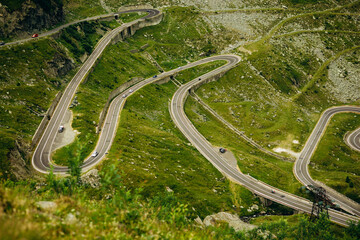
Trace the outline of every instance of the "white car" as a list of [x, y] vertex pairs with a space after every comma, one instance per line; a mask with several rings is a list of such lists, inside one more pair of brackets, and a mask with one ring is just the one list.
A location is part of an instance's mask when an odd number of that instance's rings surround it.
[[59, 133], [62, 133], [64, 131], [64, 127], [65, 126], [61, 125], [58, 130]]
[[121, 97], [126, 98], [128, 96], [125, 94]]
[[131, 89], [128, 91], [131, 93], [134, 91]]
[[91, 156], [92, 157], [96, 157], [98, 154], [98, 152], [96, 151], [94, 151]]

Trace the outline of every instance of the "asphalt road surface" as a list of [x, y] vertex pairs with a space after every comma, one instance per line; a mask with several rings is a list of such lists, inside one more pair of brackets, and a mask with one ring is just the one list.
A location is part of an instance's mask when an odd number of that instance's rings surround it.
[[[38, 171], [44, 173], [48, 173], [50, 169], [50, 158], [52, 150], [52, 146], [59, 127], [63, 120], [66, 112], [74, 96], [79, 85], [99, 57], [114, 37], [118, 35], [118, 33], [137, 22], [143, 19], [151, 18], [161, 13], [157, 10], [153, 9], [140, 9], [138, 10], [131, 10], [122, 12], [122, 13], [135, 12], [148, 12], [148, 15], [129, 23], [126, 23], [119, 27], [113, 30], [102, 38], [93, 52], [86, 61], [70, 82], [64, 92], [38, 144], [32, 158], [32, 166]], [[83, 168], [90, 167], [94, 165], [102, 158], [105, 151], [99, 152], [99, 154], [96, 158], [90, 157], [84, 161]], [[54, 166], [54, 173], [66, 173], [69, 169], [64, 166]], [[98, 145], [102, 146], [105, 143], [101, 142], [104, 139], [103, 132], [100, 137], [100, 141]], [[100, 148], [105, 150], [105, 147]]]
[[[84, 172], [96, 165], [105, 157], [110, 148], [116, 133], [117, 128], [121, 111], [125, 103], [127, 98], [141, 88], [147, 85], [165, 78], [168, 78], [178, 72], [195, 66], [214, 61], [219, 59], [226, 58], [225, 56], [220, 57], [219, 56], [207, 58], [188, 64], [184, 66], [158, 75], [156, 78], [152, 77], [144, 80], [128, 89], [113, 100], [110, 105], [96, 146], [94, 150], [98, 152], [98, 154], [95, 158], [90, 156], [85, 159], [81, 167], [83, 172]], [[32, 162], [34, 168], [41, 173], [48, 173], [52, 167], [55, 174], [68, 174], [69, 168], [65, 166], [60, 166], [51, 164], [51, 158], [52, 146], [57, 133], [59, 135], [58, 130], [66, 111], [70, 104], [78, 86], [82, 78], [91, 67], [86, 61], [83, 67], [88, 66], [85, 70], [80, 69], [79, 71], [66, 89], [54, 112], [53, 116], [48, 124], [38, 145], [33, 155]], [[224, 66], [217, 68], [220, 70], [224, 68]]]
[[[244, 175], [236, 169], [230, 166], [227, 162], [195, 128], [185, 114], [184, 109], [184, 104], [190, 88], [200, 82], [198, 77], [186, 84], [182, 85], [172, 98], [170, 109], [171, 115], [174, 122], [180, 130], [188, 139], [202, 154], [206, 158], [221, 172], [233, 181], [244, 186], [256, 194], [265, 198], [290, 207], [297, 210], [311, 213], [312, 203], [306, 199], [299, 197], [275, 188], [255, 179], [248, 175]], [[118, 33], [134, 22], [123, 25], [104, 37], [98, 44], [94, 51], [68, 85], [51, 118], [41, 138], [33, 155], [32, 164], [37, 171], [44, 173], [48, 173], [52, 165], [54, 174], [67, 174], [69, 169], [64, 166], [57, 166], [51, 164], [51, 158], [52, 146], [59, 127], [80, 83], [92, 67], [105, 48]], [[129, 89], [125, 91], [126, 98], [122, 94], [115, 98], [110, 105], [106, 118], [95, 149], [99, 154], [95, 157], [89, 157], [85, 159], [81, 167], [83, 172], [96, 165], [103, 159], [110, 148], [116, 133], [117, 126], [119, 121], [120, 113], [128, 97], [141, 88], [160, 79], [169, 77], [182, 70], [212, 61], [221, 60], [228, 61], [226, 64], [200, 77], [202, 82], [221, 72], [224, 72], [232, 68], [241, 60], [239, 56], [233, 55], [222, 55], [203, 59], [186, 65], [180, 68], [169, 71], [161, 74], [156, 78], [149, 78], [131, 87], [131, 93]], [[358, 222], [359, 218], [340, 212], [333, 210], [329, 210], [332, 221], [344, 225], [348, 225], [349, 220]], [[142, 18], [148, 18], [161, 13], [159, 11], [151, 9], [133, 10], [125, 12], [146, 11], [150, 13]]]
[[[296, 177], [302, 184], [306, 186], [310, 185], [315, 186], [319, 186], [311, 177], [308, 169], [308, 165], [312, 156], [315, 151], [317, 146], [319, 143], [322, 136], [325, 131], [328, 124], [332, 116], [338, 113], [351, 112], [360, 113], [360, 107], [356, 106], [340, 106], [338, 107], [333, 107], [326, 110], [321, 116], [313, 131], [307, 141], [302, 151], [296, 161], [294, 165], [293, 171]], [[338, 204], [341, 208], [354, 214], [360, 217], [360, 210], [359, 205], [354, 202], [348, 200], [347, 198], [340, 194], [327, 191], [327, 195]], [[359, 131], [355, 131], [351, 136], [350, 140], [351, 145], [359, 147]]]
[[346, 142], [351, 148], [355, 150], [360, 151], [360, 128], [358, 128], [358, 129], [354, 131], [347, 136], [345, 140], [346, 140]]
[[[265, 198], [300, 211], [311, 213], [312, 204], [309, 200], [296, 196], [275, 188], [242, 173], [228, 164], [227, 162], [197, 130], [187, 117], [184, 111], [184, 103], [189, 94], [189, 90], [199, 82], [198, 78], [197, 78], [181, 86], [173, 96], [170, 107], [171, 116], [174, 122], [179, 129], [198, 151], [216, 168], [226, 176], [233, 181], [244, 186], [254, 193]], [[240, 60], [239, 56], [231, 55], [226, 55], [222, 56], [217, 56], [216, 60], [225, 60], [229, 63], [220, 69], [216, 69], [200, 77], [202, 82], [208, 78], [221, 71], [225, 71], [237, 64]], [[328, 211], [332, 221], [345, 226], [348, 225], [348, 221], [359, 221], [359, 218], [332, 209]]]

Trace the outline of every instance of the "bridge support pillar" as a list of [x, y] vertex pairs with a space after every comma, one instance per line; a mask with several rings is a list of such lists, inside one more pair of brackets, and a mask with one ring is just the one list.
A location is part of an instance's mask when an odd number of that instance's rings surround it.
[[260, 196], [258, 196], [262, 204], [266, 207], [270, 206], [273, 202], [270, 200]]

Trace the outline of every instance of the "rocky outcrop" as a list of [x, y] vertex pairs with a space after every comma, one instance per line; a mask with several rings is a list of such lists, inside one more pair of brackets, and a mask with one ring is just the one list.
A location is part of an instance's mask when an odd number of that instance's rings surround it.
[[84, 185], [87, 185], [92, 187], [93, 188], [97, 188], [101, 186], [100, 177], [97, 169], [92, 169], [81, 177], [81, 180]]
[[46, 72], [47, 74], [48, 75], [52, 77], [64, 76], [75, 67], [74, 62], [74, 60], [70, 58], [65, 55], [61, 54], [60, 51], [55, 53], [54, 57], [51, 61], [47, 62], [48, 67], [49, 67]]
[[29, 157], [30, 150], [30, 146], [19, 140], [15, 140], [15, 147], [10, 151], [9, 156], [10, 164], [11, 168], [11, 172], [15, 177], [18, 180], [29, 178], [33, 174], [32, 169], [29, 169], [30, 164], [29, 163], [30, 155]]
[[329, 80], [325, 85], [333, 97], [335, 97], [339, 101], [344, 103], [358, 101], [360, 100], [360, 94], [359, 79], [360, 73], [359, 62], [359, 58], [354, 54], [348, 54], [345, 56], [343, 56], [338, 59], [330, 64], [328, 68], [328, 74]]
[[224, 223], [224, 222], [228, 223], [230, 227], [231, 227], [236, 231], [249, 231], [257, 227], [257, 226], [243, 222], [240, 219], [237, 215], [233, 215], [229, 213], [223, 212], [221, 212], [205, 217], [204, 221], [201, 223], [201, 219], [197, 218], [196, 221], [198, 223], [206, 227], [210, 226], [214, 226], [218, 223]]
[[31, 0], [26, 0], [19, 9], [14, 10], [4, 5], [0, 5], [0, 38], [6, 38], [16, 36], [26, 36], [30, 34], [34, 33], [44, 28], [48, 28], [64, 20], [64, 16], [63, 7], [62, 1], [58, 0], [49, 0], [45, 1]]

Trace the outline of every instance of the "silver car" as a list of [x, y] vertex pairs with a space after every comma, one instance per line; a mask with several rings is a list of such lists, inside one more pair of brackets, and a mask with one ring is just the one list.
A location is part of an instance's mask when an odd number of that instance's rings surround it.
[[61, 125], [58, 130], [59, 133], [62, 133], [64, 131], [64, 127], [65, 126]]

